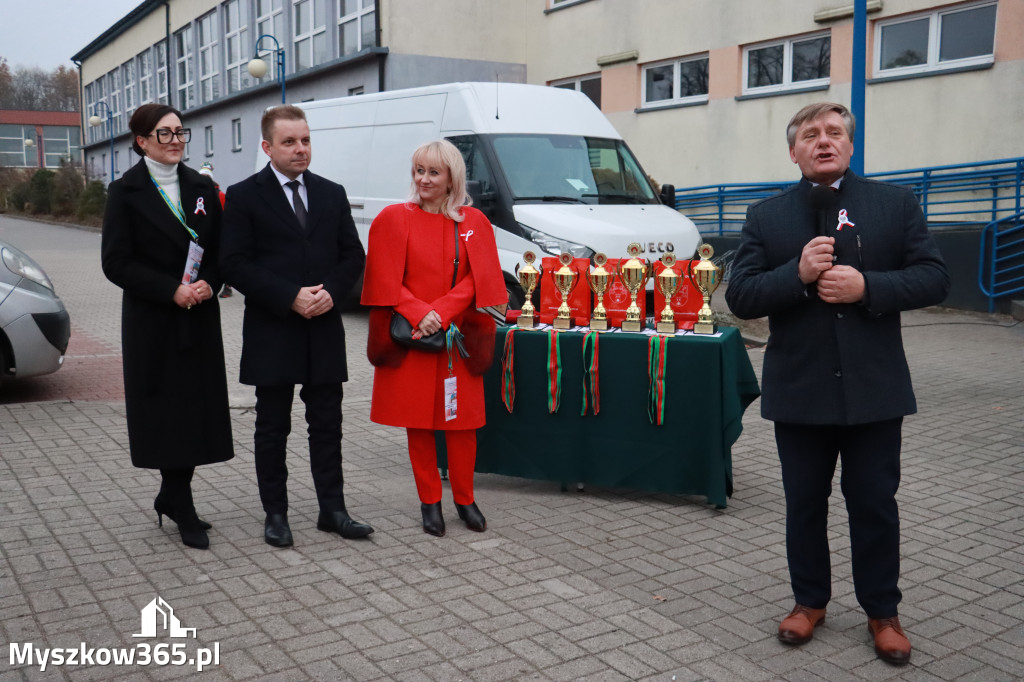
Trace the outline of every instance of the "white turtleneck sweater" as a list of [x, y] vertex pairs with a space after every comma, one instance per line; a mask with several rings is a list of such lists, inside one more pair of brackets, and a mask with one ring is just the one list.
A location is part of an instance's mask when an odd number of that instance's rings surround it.
[[180, 192], [178, 174], [178, 164], [166, 164], [154, 161], [148, 157], [143, 157], [151, 176], [165, 192], [173, 205], [178, 206], [180, 203]]

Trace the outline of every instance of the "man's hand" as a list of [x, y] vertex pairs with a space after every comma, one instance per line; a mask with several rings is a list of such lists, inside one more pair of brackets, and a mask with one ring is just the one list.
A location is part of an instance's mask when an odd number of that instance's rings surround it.
[[821, 273], [817, 281], [817, 291], [820, 299], [827, 303], [856, 303], [863, 299], [865, 286], [862, 273], [856, 269], [849, 266], [837, 265]]
[[322, 284], [309, 287], [302, 287], [292, 304], [291, 309], [307, 319], [321, 315], [329, 311], [333, 308], [333, 300], [329, 292], [324, 289]]
[[807, 243], [802, 251], [798, 266], [798, 277], [805, 284], [810, 284], [818, 280], [820, 275], [831, 268], [834, 251], [834, 238], [830, 237], [818, 236]]
[[172, 301], [177, 305], [182, 308], [190, 309], [194, 305], [198, 305], [200, 300], [193, 288], [188, 285], [181, 284], [177, 288]]
[[439, 331], [442, 327], [442, 320], [439, 314], [435, 311], [431, 309], [420, 321], [417, 329], [413, 331], [411, 335], [413, 339], [418, 339], [424, 336], [428, 336]]

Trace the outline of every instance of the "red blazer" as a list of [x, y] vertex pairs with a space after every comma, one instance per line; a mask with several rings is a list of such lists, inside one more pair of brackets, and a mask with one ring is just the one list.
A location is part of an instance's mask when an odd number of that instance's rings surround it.
[[[454, 321], [458, 326], [464, 313], [477, 307], [505, 303], [507, 298], [491, 224], [480, 211], [467, 207], [463, 209], [465, 219], [459, 223], [459, 267], [456, 284], [452, 289], [452, 264], [455, 254], [455, 228], [451, 219], [439, 214], [427, 213], [414, 204], [400, 204], [385, 208], [373, 222], [369, 235], [362, 299], [364, 305], [392, 307], [415, 327], [431, 309], [439, 314], [445, 327]], [[448, 355], [409, 351], [397, 367], [375, 367], [371, 417], [374, 422], [393, 426], [434, 429], [477, 429], [485, 422], [482, 378], [468, 373], [465, 361], [458, 357], [452, 364], [457, 383], [457, 419], [445, 422], [443, 388], [448, 373]]]

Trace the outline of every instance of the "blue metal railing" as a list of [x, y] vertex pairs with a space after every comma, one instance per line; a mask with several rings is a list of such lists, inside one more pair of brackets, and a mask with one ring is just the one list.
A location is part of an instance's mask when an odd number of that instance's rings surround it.
[[992, 221], [982, 230], [979, 253], [978, 283], [982, 293], [989, 298], [989, 312], [995, 312], [995, 299], [1024, 291], [1024, 211], [1016, 214]]
[[[978, 163], [962, 164], [866, 174], [871, 178], [911, 187], [920, 200], [926, 219], [932, 228], [985, 224], [1022, 211], [1022, 186], [1024, 182], [1024, 157]], [[739, 231], [744, 221], [747, 207], [754, 202], [772, 195], [791, 185], [791, 182], [771, 182], [709, 185], [676, 189], [676, 208], [690, 218], [704, 234], [722, 234]]]

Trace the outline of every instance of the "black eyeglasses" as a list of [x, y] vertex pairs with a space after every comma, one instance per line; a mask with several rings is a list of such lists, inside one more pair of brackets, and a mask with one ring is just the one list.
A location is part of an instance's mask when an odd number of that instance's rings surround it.
[[154, 133], [158, 142], [162, 144], [169, 144], [175, 136], [180, 142], [189, 143], [191, 139], [191, 130], [187, 128], [178, 129], [176, 132], [166, 128], [155, 129]]

